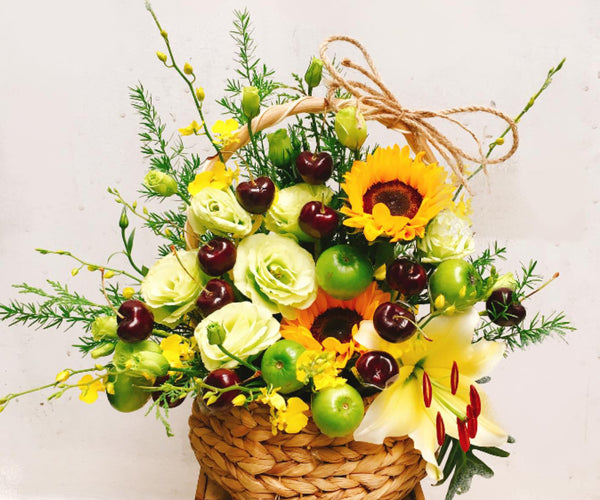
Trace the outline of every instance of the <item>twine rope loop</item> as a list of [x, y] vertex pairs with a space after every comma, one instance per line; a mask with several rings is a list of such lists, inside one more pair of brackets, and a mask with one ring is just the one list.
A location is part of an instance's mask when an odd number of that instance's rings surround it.
[[[391, 129], [396, 130], [414, 138], [414, 144], [428, 152], [428, 145], [435, 149], [450, 167], [462, 185], [468, 189], [467, 180], [465, 173], [465, 161], [480, 163], [487, 174], [486, 166], [502, 163], [513, 155], [518, 148], [519, 138], [516, 124], [514, 120], [502, 112], [490, 107], [480, 106], [469, 106], [449, 108], [440, 111], [412, 110], [404, 108], [384, 83], [369, 53], [360, 42], [348, 36], [332, 36], [325, 39], [320, 48], [320, 56], [330, 76], [328, 84], [327, 102], [334, 102], [333, 97], [338, 88], [348, 92], [354, 97], [357, 106], [366, 120], [376, 120]], [[483, 151], [482, 141], [470, 128], [453, 116], [465, 113], [483, 113], [492, 115], [504, 121], [512, 132], [512, 144], [510, 150], [499, 158], [488, 159]], [[356, 47], [362, 54], [366, 62], [366, 67], [346, 58], [341, 61], [340, 66], [354, 70], [366, 78], [368, 83], [345, 78], [328, 57], [327, 53], [332, 42], [346, 42]], [[454, 143], [428, 120], [435, 118], [441, 119], [458, 127], [475, 141], [477, 149], [477, 156], [468, 153]], [[343, 106], [352, 105], [347, 100]]]

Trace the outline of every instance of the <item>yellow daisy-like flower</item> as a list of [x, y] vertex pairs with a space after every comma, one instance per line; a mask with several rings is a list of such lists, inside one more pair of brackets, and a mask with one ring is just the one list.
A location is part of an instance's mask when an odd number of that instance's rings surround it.
[[161, 341], [160, 346], [161, 347], [163, 356], [167, 359], [171, 367], [178, 368], [183, 367], [183, 362], [193, 358], [194, 354], [189, 342], [181, 336], [176, 334], [172, 334]]
[[96, 401], [98, 397], [98, 392], [105, 391], [105, 385], [101, 379], [95, 379], [91, 374], [85, 374], [80, 380], [77, 384], [81, 391], [79, 398], [86, 403], [90, 404]]
[[379, 304], [390, 300], [390, 295], [380, 290], [374, 281], [363, 293], [353, 299], [345, 301], [333, 298], [322, 290], [319, 291], [316, 299], [310, 307], [304, 310], [298, 310], [296, 318], [292, 320], [283, 319], [280, 332], [283, 338], [296, 341], [308, 349], [318, 351], [323, 350], [336, 352], [336, 365], [342, 369], [348, 360], [359, 346], [353, 340], [355, 334], [361, 321], [372, 319], [375, 310]]
[[219, 120], [212, 126], [211, 131], [215, 136], [214, 141], [225, 146], [237, 142], [237, 132], [239, 128], [239, 123], [234, 119], [231, 118], [225, 121]]
[[179, 129], [179, 133], [184, 136], [195, 135], [197, 135], [200, 131], [203, 123], [199, 124], [194, 120], [187, 127], [181, 128]]
[[363, 230], [365, 236], [368, 241], [373, 241], [380, 236], [389, 237], [391, 242], [402, 240], [410, 241], [417, 236], [422, 237], [428, 222], [440, 211], [451, 206], [454, 187], [446, 181], [447, 175], [444, 169], [436, 164], [425, 165], [422, 160], [424, 153], [418, 153], [412, 160], [408, 146], [401, 149], [397, 145], [387, 148], [379, 148], [371, 155], [367, 156], [366, 162], [355, 161], [342, 186], [348, 197], [349, 206], [343, 207], [340, 211], [349, 217], [343, 221], [345, 226]]
[[292, 397], [287, 400], [287, 405], [285, 409], [278, 411], [276, 416], [272, 421], [274, 428], [274, 434], [277, 429], [290, 433], [298, 433], [308, 424], [308, 416], [303, 413], [309, 410], [309, 406], [301, 399], [297, 397]]
[[207, 187], [212, 187], [223, 190], [230, 187], [234, 179], [238, 179], [239, 175], [239, 168], [232, 170], [227, 169], [224, 163], [220, 162], [216, 162], [213, 167], [209, 169], [196, 174], [195, 179], [188, 186], [189, 193], [193, 196], [197, 194], [203, 189]]

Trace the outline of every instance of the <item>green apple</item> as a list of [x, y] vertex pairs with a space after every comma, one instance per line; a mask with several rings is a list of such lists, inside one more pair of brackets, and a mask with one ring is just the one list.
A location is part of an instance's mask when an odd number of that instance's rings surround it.
[[462, 259], [449, 259], [440, 263], [429, 279], [429, 291], [431, 302], [436, 309], [441, 310], [445, 310], [454, 306], [454, 310], [460, 310], [470, 306], [479, 300], [482, 290], [483, 282], [481, 277], [472, 264]]
[[330, 437], [341, 437], [351, 435], [360, 424], [364, 415], [364, 406], [362, 398], [356, 389], [346, 383], [342, 386], [338, 387], [329, 387], [317, 392], [312, 399], [311, 409], [314, 421], [318, 428], [326, 435]]
[[299, 390], [305, 385], [296, 378], [296, 367], [297, 361], [301, 354], [305, 351], [305, 347], [297, 342], [290, 340], [279, 340], [269, 347], [264, 353], [261, 364], [261, 375], [266, 382], [274, 387], [280, 387], [279, 393], [286, 394]]
[[107, 393], [107, 397], [112, 407], [121, 412], [133, 412], [143, 407], [151, 396], [151, 392], [140, 388], [153, 385], [143, 377], [132, 377], [124, 373], [117, 374], [111, 373], [107, 380], [114, 385], [114, 394]]
[[319, 257], [316, 264], [316, 273], [318, 285], [326, 292], [333, 297], [342, 300], [348, 300], [354, 298], [362, 292], [371, 284], [373, 277], [373, 266], [367, 257], [359, 250], [349, 245], [336, 245], [324, 251]]

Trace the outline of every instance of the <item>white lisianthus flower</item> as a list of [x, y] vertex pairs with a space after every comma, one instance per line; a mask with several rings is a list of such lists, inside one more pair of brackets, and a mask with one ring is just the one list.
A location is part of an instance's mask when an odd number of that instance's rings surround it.
[[188, 210], [188, 220], [196, 233], [201, 234], [208, 230], [219, 236], [226, 236], [231, 235], [235, 238], [241, 238], [249, 234], [252, 229], [252, 220], [250, 216], [241, 206], [229, 188], [223, 190], [212, 187], [206, 187], [192, 197], [190, 206]]
[[166, 326], [173, 327], [179, 323], [184, 315], [195, 307], [195, 303], [204, 285], [210, 279], [200, 269], [197, 257], [197, 250], [177, 251], [178, 258], [173, 254], [169, 254], [156, 262], [149, 270], [142, 282], [140, 291], [144, 300], [154, 315], [155, 321]]
[[463, 258], [472, 253], [475, 249], [475, 244], [469, 222], [466, 218], [460, 217], [450, 210], [443, 210], [429, 223], [425, 231], [425, 236], [417, 241], [417, 248], [423, 255], [422, 262], [429, 263], [439, 263], [448, 259], [459, 258]]
[[315, 264], [311, 254], [290, 238], [273, 233], [267, 234], [255, 234], [242, 240], [237, 249], [237, 259], [233, 269], [234, 284], [241, 292], [255, 303], [266, 308], [272, 313], [281, 313], [285, 318], [292, 319], [297, 315], [296, 309], [307, 309], [317, 297], [317, 287]]
[[300, 229], [298, 222], [299, 216], [302, 209], [305, 204], [312, 201], [319, 201], [325, 204], [329, 203], [333, 196], [333, 191], [324, 185], [312, 185], [305, 183], [300, 183], [293, 186], [280, 190], [276, 201], [266, 214], [265, 221], [265, 227], [270, 231], [282, 234], [287, 234], [292, 235], [300, 241], [315, 241]]
[[243, 302], [239, 303], [231, 303], [212, 313], [199, 323], [194, 333], [203, 362], [207, 369], [211, 371], [220, 368], [234, 369], [239, 363], [222, 352], [217, 345], [209, 344], [208, 331], [209, 325], [215, 323], [221, 326], [226, 334], [222, 345], [230, 353], [245, 361], [251, 356], [258, 354], [266, 349], [280, 339], [279, 322], [265, 309], [250, 302]]

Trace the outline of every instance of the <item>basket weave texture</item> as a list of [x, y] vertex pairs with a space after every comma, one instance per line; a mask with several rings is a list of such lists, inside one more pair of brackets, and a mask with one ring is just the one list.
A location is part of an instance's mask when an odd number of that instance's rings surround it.
[[399, 500], [408, 496], [425, 475], [425, 464], [410, 438], [388, 438], [382, 446], [354, 441], [350, 438], [330, 438], [322, 434], [312, 420], [299, 434], [272, 433], [268, 406], [253, 404], [248, 408], [234, 407], [229, 411], [217, 413], [211, 411], [202, 403], [194, 401], [192, 415], [189, 420], [191, 445], [204, 473], [228, 492], [235, 500], [274, 500], [279, 498], [311, 500]]

